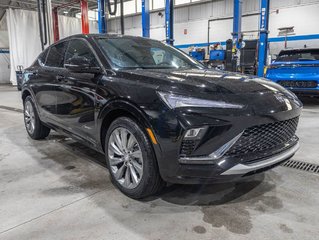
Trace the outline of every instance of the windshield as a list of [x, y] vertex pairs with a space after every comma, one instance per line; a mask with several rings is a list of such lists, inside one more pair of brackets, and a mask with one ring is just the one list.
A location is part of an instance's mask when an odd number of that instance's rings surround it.
[[114, 68], [123, 69], [136, 69], [140, 68], [145, 69], [188, 69], [195, 68], [199, 69], [204, 67], [202, 65], [194, 60], [184, 53], [172, 47], [157, 41], [148, 39], [138, 38], [98, 38], [97, 41], [103, 51], [110, 61]]
[[314, 61], [319, 60], [319, 49], [301, 49], [303, 50], [298, 50], [284, 51], [280, 52], [276, 60], [276, 62], [283, 62], [302, 61]]

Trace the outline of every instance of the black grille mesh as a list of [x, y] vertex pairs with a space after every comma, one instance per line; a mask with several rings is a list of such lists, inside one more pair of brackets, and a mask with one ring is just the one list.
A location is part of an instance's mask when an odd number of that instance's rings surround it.
[[289, 142], [295, 135], [299, 119], [298, 117], [285, 121], [281, 121], [269, 124], [260, 125], [252, 127], [246, 129], [242, 135], [239, 139], [231, 148], [225, 155], [228, 156], [240, 156], [248, 154], [252, 154], [269, 150], [274, 149], [280, 146], [285, 143]]
[[318, 82], [316, 81], [300, 81], [288, 80], [282, 80], [277, 82], [279, 83], [279, 84], [285, 87], [302, 88], [316, 88], [318, 86]]
[[182, 143], [181, 150], [181, 154], [184, 155], [191, 155], [195, 148], [196, 144], [197, 143], [193, 140], [183, 140]]

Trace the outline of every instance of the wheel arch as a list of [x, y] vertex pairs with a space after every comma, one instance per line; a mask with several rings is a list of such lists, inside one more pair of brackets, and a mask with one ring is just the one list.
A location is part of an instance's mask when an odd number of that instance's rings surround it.
[[24, 103], [24, 99], [25, 100], [27, 96], [32, 96], [31, 92], [27, 89], [24, 89], [22, 93], [22, 100]]
[[[152, 129], [150, 122], [146, 114], [140, 109], [132, 103], [120, 100], [115, 100], [105, 106], [100, 112], [98, 119], [99, 139], [100, 143], [102, 152], [105, 150], [105, 136], [112, 122], [116, 119], [120, 117], [128, 117], [136, 121], [140, 125], [142, 129], [145, 132], [150, 142], [151, 140], [146, 130], [148, 128]], [[156, 150], [155, 153], [157, 156]]]

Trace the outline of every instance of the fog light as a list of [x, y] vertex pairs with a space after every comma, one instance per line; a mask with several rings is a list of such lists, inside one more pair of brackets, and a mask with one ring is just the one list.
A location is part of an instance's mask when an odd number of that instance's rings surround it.
[[184, 137], [186, 139], [198, 139], [202, 137], [206, 129], [207, 128], [193, 128], [195, 129], [191, 129], [187, 130], [187, 131]]

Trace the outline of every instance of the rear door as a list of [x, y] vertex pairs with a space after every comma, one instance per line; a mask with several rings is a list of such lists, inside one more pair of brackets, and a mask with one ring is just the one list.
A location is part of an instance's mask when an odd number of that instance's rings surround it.
[[61, 42], [51, 46], [49, 49], [44, 66], [41, 69], [38, 74], [41, 75], [41, 79], [46, 83], [42, 88], [42, 89], [37, 96], [37, 100], [40, 105], [43, 112], [47, 119], [49, 123], [55, 124], [56, 122], [57, 103], [56, 92], [66, 72], [65, 68], [63, 67], [65, 51], [67, 46], [66, 42]]
[[[68, 131], [85, 140], [89, 143], [95, 146], [96, 142], [95, 111], [95, 94], [97, 83], [101, 76], [100, 74], [86, 73], [78, 73], [67, 70], [66, 74], [64, 75], [63, 84], [60, 84], [56, 93], [57, 95], [57, 116], [59, 123], [65, 127]], [[65, 56], [65, 61], [74, 57], [84, 57], [97, 66], [100, 66], [92, 49], [87, 41], [83, 39], [74, 39], [69, 41], [67, 50]]]

